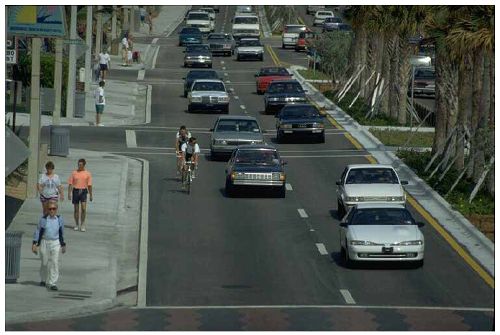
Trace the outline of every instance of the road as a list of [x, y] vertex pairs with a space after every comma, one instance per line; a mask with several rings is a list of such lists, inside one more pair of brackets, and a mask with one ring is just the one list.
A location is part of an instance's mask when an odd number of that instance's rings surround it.
[[[151, 124], [133, 127], [102, 128], [74, 127], [71, 131], [72, 146], [89, 150], [99, 150], [147, 159], [150, 165], [149, 196], [149, 222], [146, 303], [142, 308], [126, 309], [61, 322], [63, 329], [96, 330], [112, 329], [137, 330], [259, 330], [468, 330], [493, 329], [494, 292], [429, 224], [422, 229], [426, 240], [426, 264], [419, 269], [384, 264], [345, 269], [340, 262], [335, 183], [347, 163], [368, 163], [366, 150], [359, 150], [333, 125], [328, 126], [326, 144], [298, 143], [276, 144], [287, 164], [287, 180], [291, 187], [284, 199], [273, 198], [265, 194], [246, 194], [236, 198], [227, 198], [224, 193], [224, 163], [202, 158], [191, 196], [182, 191], [175, 175], [174, 135], [177, 128], [184, 123], [197, 138], [203, 150], [209, 148], [209, 129], [217, 118], [216, 114], [187, 114], [187, 99], [182, 97], [182, 79], [188, 71], [182, 67], [183, 54], [175, 35], [158, 39], [160, 49], [155, 69], [146, 71], [144, 81], [153, 85]], [[264, 62], [238, 62], [232, 57], [216, 57], [213, 67], [224, 76], [228, 87], [233, 89], [229, 114], [255, 116], [264, 129], [274, 130], [274, 116], [263, 114], [263, 98], [255, 93], [254, 75], [262, 65], [273, 65], [273, 60], [267, 49]], [[264, 39], [281, 61], [291, 64], [305, 65], [305, 54], [281, 49], [280, 37]], [[217, 19], [217, 30], [229, 31], [234, 7], [223, 5]], [[136, 147], [127, 146], [126, 129], [136, 134]], [[267, 141], [275, 144], [274, 131], [266, 134]], [[122, 80], [126, 74], [117, 70], [111, 75]], [[417, 221], [425, 221], [414, 209], [410, 208]], [[14, 329], [29, 329], [29, 324]]]

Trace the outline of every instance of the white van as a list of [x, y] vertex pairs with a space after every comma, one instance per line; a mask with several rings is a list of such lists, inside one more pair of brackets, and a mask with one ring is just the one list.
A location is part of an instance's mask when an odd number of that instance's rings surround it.
[[207, 12], [197, 11], [192, 11], [187, 15], [186, 20], [186, 26], [191, 27], [196, 27], [200, 29], [200, 30], [203, 34], [207, 34], [214, 30], [215, 29], [215, 25], [213, 20], [211, 20], [210, 16]]
[[253, 14], [236, 14], [232, 21], [233, 25], [232, 26], [232, 34], [235, 39], [240, 39], [244, 37], [253, 37], [260, 38], [260, 28], [259, 19], [257, 15]]

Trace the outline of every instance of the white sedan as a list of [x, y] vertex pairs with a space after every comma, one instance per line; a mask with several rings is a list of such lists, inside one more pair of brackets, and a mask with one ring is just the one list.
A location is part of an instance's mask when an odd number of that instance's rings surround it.
[[395, 261], [412, 262], [418, 267], [422, 267], [424, 260], [424, 249], [425, 245], [424, 236], [418, 227], [423, 227], [424, 223], [416, 223], [410, 213], [403, 205], [391, 204], [372, 204], [366, 203], [354, 206], [340, 223], [340, 235], [341, 256], [346, 267], [351, 267], [355, 261]]

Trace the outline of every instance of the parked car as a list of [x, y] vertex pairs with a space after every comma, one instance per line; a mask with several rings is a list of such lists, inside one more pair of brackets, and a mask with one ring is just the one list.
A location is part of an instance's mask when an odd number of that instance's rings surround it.
[[303, 31], [305, 32], [300, 32], [295, 45], [295, 51], [309, 50], [313, 40], [317, 38], [318, 34], [312, 31]]
[[179, 33], [179, 40], [178, 45], [180, 46], [184, 46], [190, 44], [201, 44], [202, 42], [202, 34], [199, 28], [193, 27], [184, 27]]
[[187, 45], [186, 47], [184, 59], [184, 67], [201, 66], [207, 66], [208, 68], [212, 68], [212, 55], [209, 48], [208, 44], [200, 44], [196, 45]]
[[294, 105], [285, 105], [280, 112], [276, 114], [276, 137], [278, 144], [284, 141], [287, 136], [304, 136], [313, 137], [321, 143], [325, 143], [325, 133], [324, 118], [320, 114], [318, 109], [314, 106], [310, 104], [298, 104]]
[[234, 53], [235, 42], [231, 34], [225, 33], [210, 33], [207, 38], [207, 43], [209, 46], [212, 54], [221, 53], [225, 55], [230, 56]]
[[259, 38], [260, 36], [260, 27], [258, 15], [252, 14], [237, 13], [232, 21], [232, 33], [233, 37], [237, 40], [248, 37]]
[[292, 76], [285, 67], [264, 67], [260, 69], [259, 73], [255, 74], [256, 80], [256, 90], [258, 94], [264, 94], [266, 91], [270, 83], [274, 80], [282, 80], [291, 79]]
[[315, 15], [316, 12], [325, 9], [325, 6], [323, 5], [308, 5], [306, 11], [308, 15]]
[[271, 82], [264, 96], [265, 110], [266, 113], [275, 112], [281, 110], [282, 107], [288, 104], [292, 104], [303, 103], [308, 102], [305, 94], [306, 92], [297, 80], [277, 80]]
[[303, 32], [307, 31], [307, 27], [304, 25], [292, 24], [290, 24], [285, 26], [282, 35], [282, 47], [284, 50], [287, 46], [291, 46], [295, 47], [298, 38], [300, 33]]
[[316, 12], [315, 15], [313, 23], [313, 26], [319, 26], [323, 24], [324, 20], [328, 17], [334, 17], [334, 13], [331, 11], [326, 11], [322, 10]]
[[432, 60], [431, 56], [424, 54], [420, 54], [418, 55], [414, 55], [410, 57], [410, 64], [416, 67], [421, 67], [421, 66], [425, 67], [429, 67], [432, 66]]
[[354, 164], [347, 165], [342, 174], [340, 180], [337, 181], [337, 197], [339, 218], [342, 218], [348, 211], [352, 207], [357, 204], [367, 202], [379, 202], [400, 204], [405, 206], [406, 198], [402, 185], [407, 185], [408, 181], [401, 181], [393, 167], [389, 165], [373, 164]]
[[189, 71], [185, 78], [182, 78], [185, 80], [184, 85], [184, 97], [187, 97], [189, 92], [191, 91], [191, 88], [194, 81], [198, 79], [221, 79], [217, 72], [214, 70], [193, 70]]
[[286, 180], [284, 165], [276, 148], [270, 145], [241, 145], [234, 150], [228, 163], [226, 169], [226, 180], [225, 187], [226, 195], [231, 196], [233, 195], [236, 187], [263, 187], [273, 189], [279, 197], [284, 198], [286, 194], [286, 190], [285, 186]]
[[323, 23], [323, 32], [338, 30], [339, 25], [343, 23], [342, 19], [338, 17], [326, 17]]
[[191, 27], [195, 27], [199, 28], [202, 33], [203, 34], [207, 34], [214, 30], [214, 21], [210, 19], [210, 15], [206, 12], [200, 11], [191, 11], [187, 14], [186, 21], [186, 26]]
[[239, 61], [243, 59], [257, 59], [263, 62], [264, 56], [264, 48], [259, 39], [257, 38], [242, 38], [235, 49], [236, 59]]
[[353, 207], [340, 223], [339, 229], [341, 256], [346, 267], [351, 267], [355, 261], [370, 261], [413, 262], [417, 267], [421, 267], [424, 262], [425, 239], [419, 228], [425, 225], [421, 222], [417, 223], [410, 213], [402, 204], [383, 204], [363, 203]]
[[261, 127], [259, 125], [256, 118], [249, 116], [219, 116], [213, 128], [210, 143], [211, 159], [216, 159], [223, 155], [230, 155], [238, 145], [253, 144], [263, 144], [265, 143]]
[[229, 113], [229, 96], [226, 90], [226, 88], [222, 80], [210, 79], [198, 79], [200, 80], [195, 80], [188, 95], [189, 103], [188, 108], [188, 112], [199, 111], [219, 111], [223, 113]]
[[[434, 67], [415, 67], [414, 81], [413, 92], [414, 90], [414, 95], [418, 95], [435, 96], [435, 80], [436, 76]], [[409, 92], [411, 93], [411, 84], [410, 82]]]

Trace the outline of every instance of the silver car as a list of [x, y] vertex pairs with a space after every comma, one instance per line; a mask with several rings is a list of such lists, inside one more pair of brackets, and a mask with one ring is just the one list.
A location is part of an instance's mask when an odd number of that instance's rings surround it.
[[189, 105], [188, 106], [188, 112], [201, 111], [205, 112], [208, 111], [219, 111], [227, 114], [229, 111], [229, 97], [224, 84], [221, 80], [213, 79], [200, 79], [194, 81], [192, 85], [191, 90], [188, 94]]
[[210, 142], [211, 156], [213, 159], [217, 159], [220, 155], [230, 155], [238, 145], [251, 144], [263, 144], [264, 140], [262, 131], [256, 119], [256, 118], [248, 116], [220, 116], [215, 123], [212, 133]]

